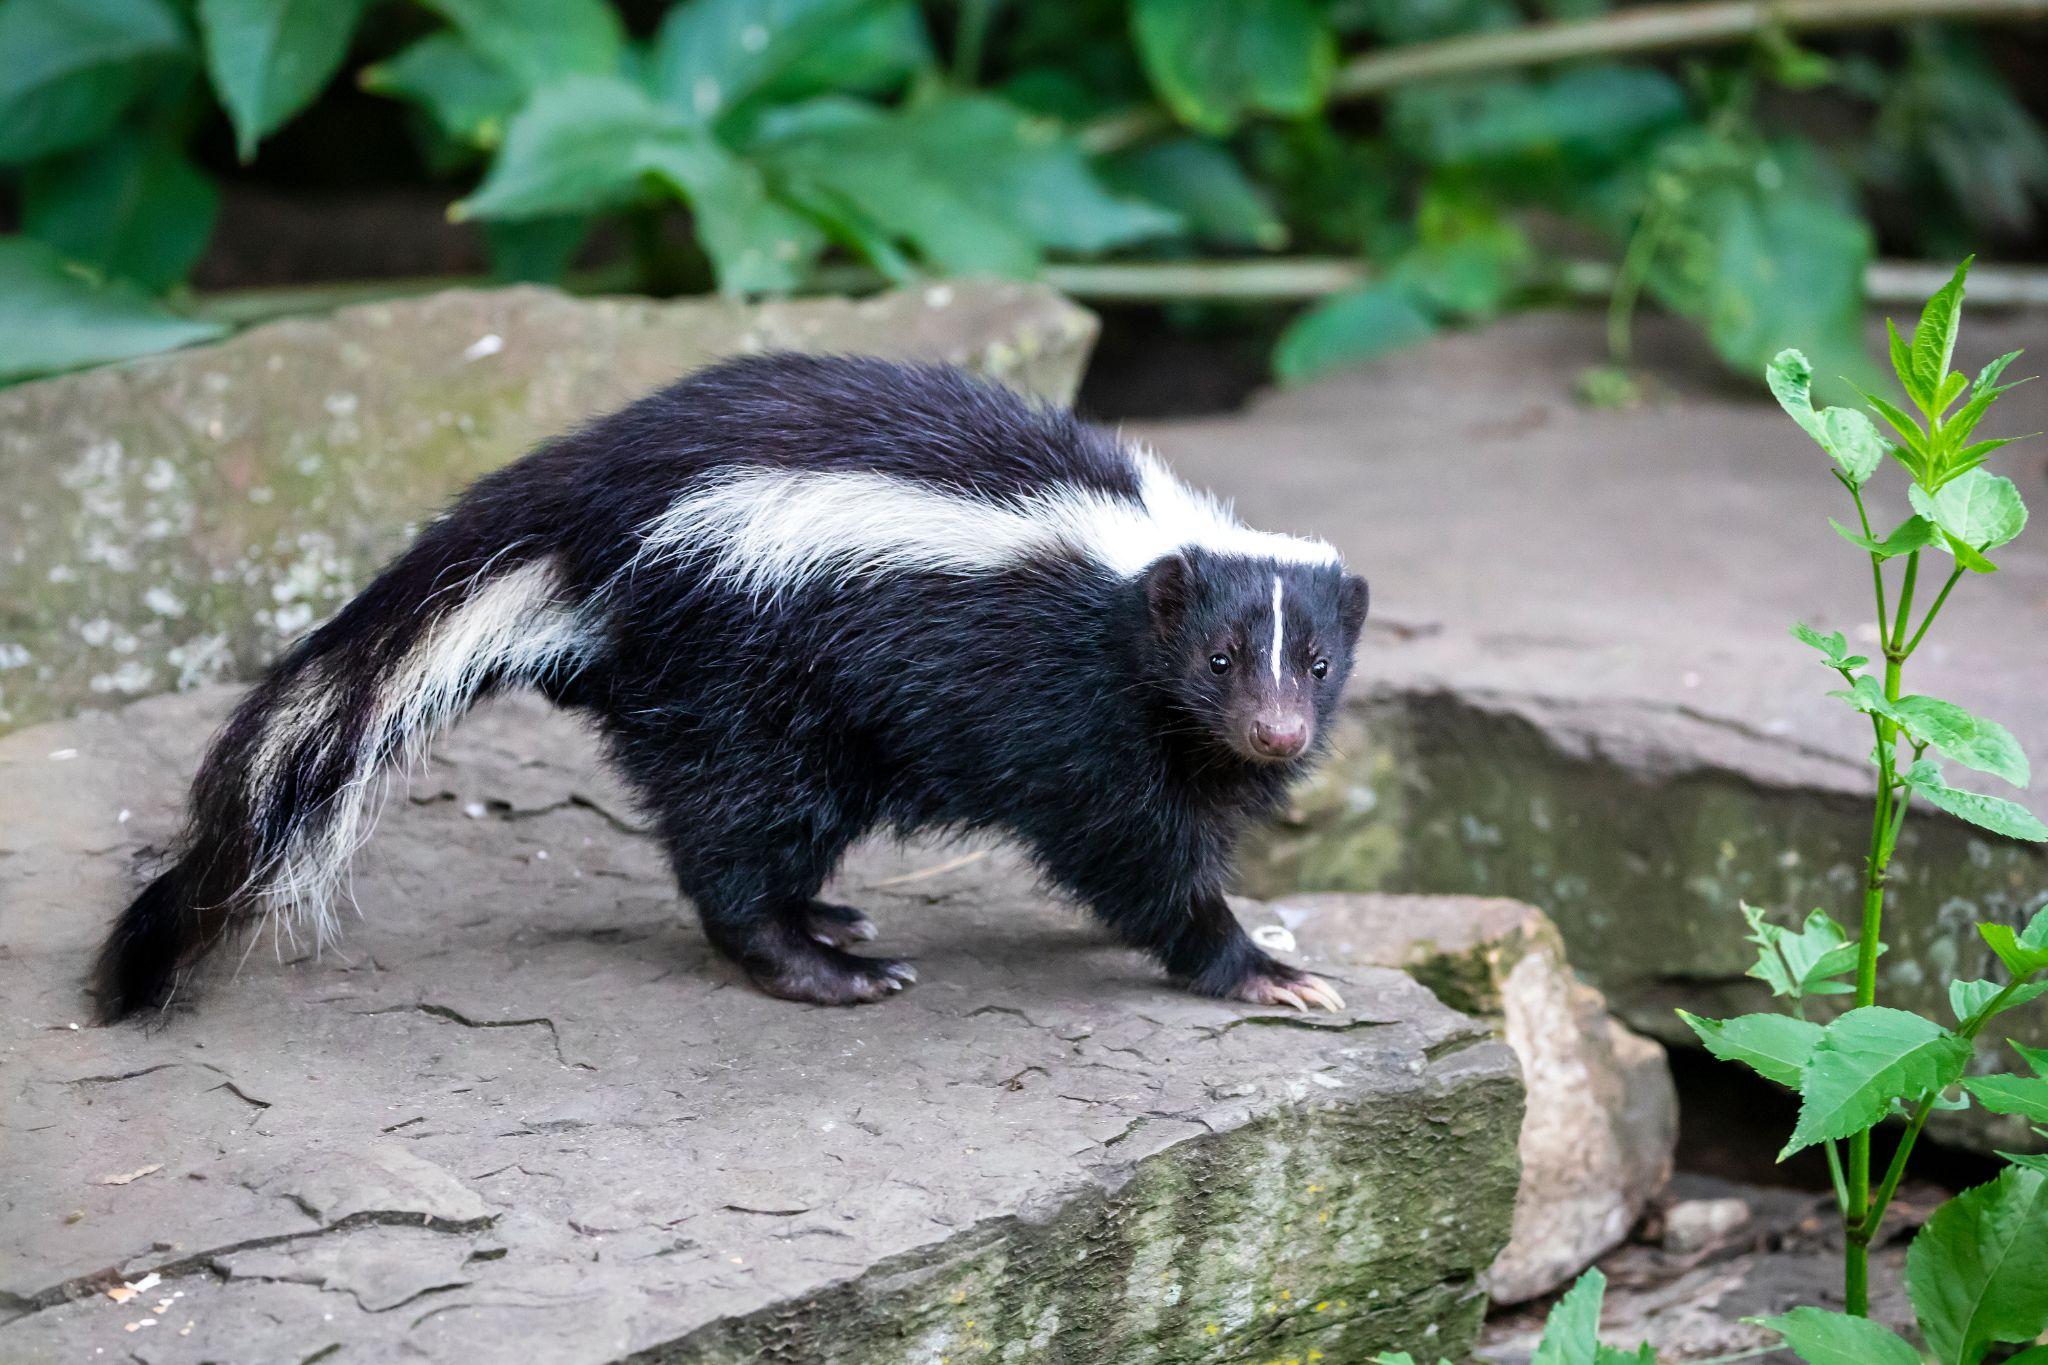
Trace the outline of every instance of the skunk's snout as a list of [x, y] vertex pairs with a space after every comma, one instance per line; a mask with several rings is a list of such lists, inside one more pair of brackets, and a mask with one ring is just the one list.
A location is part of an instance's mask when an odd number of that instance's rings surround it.
[[1312, 722], [1305, 713], [1298, 711], [1261, 712], [1251, 723], [1248, 739], [1251, 752], [1257, 757], [1275, 760], [1290, 759], [1300, 754], [1308, 745], [1312, 732]]

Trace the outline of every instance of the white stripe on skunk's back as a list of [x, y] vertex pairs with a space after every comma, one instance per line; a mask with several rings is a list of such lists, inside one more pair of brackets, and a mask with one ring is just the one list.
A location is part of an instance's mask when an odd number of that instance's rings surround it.
[[1339, 557], [1328, 543], [1245, 528], [1217, 499], [1181, 484], [1153, 454], [1132, 452], [1142, 493], [1136, 500], [1072, 486], [1007, 500], [959, 494], [879, 472], [744, 466], [683, 495], [644, 528], [634, 567], [646, 567], [706, 548], [717, 552], [719, 577], [754, 595], [769, 597], [815, 582], [894, 572], [994, 572], [1035, 557], [1064, 553], [1086, 558], [1122, 577], [1136, 577], [1155, 561], [1188, 546], [1228, 555], [1314, 565], [1335, 564]]

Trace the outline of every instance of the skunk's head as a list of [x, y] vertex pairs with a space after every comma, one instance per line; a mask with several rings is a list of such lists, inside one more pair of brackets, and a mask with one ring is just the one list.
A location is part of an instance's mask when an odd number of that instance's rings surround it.
[[1367, 582], [1334, 564], [1314, 565], [1226, 555], [1189, 547], [1153, 563], [1141, 579], [1151, 634], [1148, 666], [1174, 703], [1209, 739], [1249, 761], [1279, 764], [1311, 752], [1339, 697], [1368, 608]]

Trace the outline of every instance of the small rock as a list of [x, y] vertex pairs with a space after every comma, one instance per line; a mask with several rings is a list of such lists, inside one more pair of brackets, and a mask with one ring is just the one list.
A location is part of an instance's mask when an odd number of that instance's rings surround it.
[[1684, 1201], [1672, 1205], [1665, 1211], [1662, 1247], [1673, 1254], [1690, 1255], [1720, 1244], [1749, 1223], [1751, 1212], [1746, 1202], [1738, 1198], [1723, 1198]]

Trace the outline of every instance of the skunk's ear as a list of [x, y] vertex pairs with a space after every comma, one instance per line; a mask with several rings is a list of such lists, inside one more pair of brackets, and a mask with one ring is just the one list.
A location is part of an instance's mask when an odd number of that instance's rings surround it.
[[1369, 606], [1369, 588], [1366, 580], [1362, 576], [1348, 575], [1344, 578], [1340, 591], [1340, 618], [1348, 646], [1355, 644], [1368, 614]]
[[1142, 585], [1153, 629], [1160, 639], [1169, 639], [1177, 632], [1186, 614], [1192, 590], [1192, 568], [1183, 554], [1175, 553], [1161, 558], [1147, 569], [1142, 579]]

